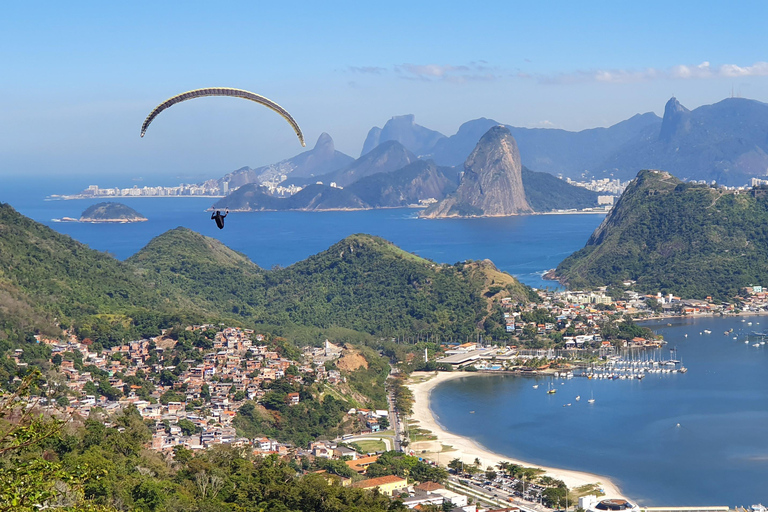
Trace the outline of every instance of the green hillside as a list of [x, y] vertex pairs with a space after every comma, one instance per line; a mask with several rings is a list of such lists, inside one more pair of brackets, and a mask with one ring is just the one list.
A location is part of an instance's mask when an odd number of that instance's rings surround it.
[[163, 308], [169, 302], [150, 287], [127, 266], [107, 254], [95, 251], [80, 243], [16, 212], [10, 205], [0, 203], [0, 288], [4, 293], [0, 294], [0, 326], [6, 334], [20, 330], [40, 330], [51, 332], [56, 324], [95, 315], [111, 313], [127, 313], [140, 309], [154, 310]]
[[0, 319], [3, 336], [14, 334], [22, 337], [37, 330], [52, 332], [74, 325], [79, 334], [107, 346], [139, 337], [159, 334], [160, 328], [187, 322], [235, 320], [243, 325], [276, 327], [280, 329], [303, 328], [383, 335], [429, 331], [462, 337], [476, 331], [490, 312], [492, 300], [509, 294], [524, 302], [531, 291], [509, 275], [498, 272], [489, 261], [440, 265], [409, 253], [380, 238], [362, 234], [352, 235], [322, 252], [284, 269], [265, 271], [242, 255], [216, 241], [184, 228], [173, 229], [151, 240], [144, 249], [122, 263], [20, 215], [7, 205], [0, 205]]
[[538, 172], [522, 167], [521, 175], [527, 201], [535, 212], [545, 212], [563, 209], [582, 209], [596, 207], [598, 194], [596, 192], [572, 185], [546, 172]]
[[768, 195], [766, 189], [754, 189], [750, 191], [730, 191], [698, 184], [684, 183], [668, 173], [659, 171], [641, 171], [629, 186], [608, 216], [593, 234], [584, 248], [571, 255], [559, 265], [556, 271], [557, 276], [572, 287], [615, 285], [627, 280], [637, 280], [636, 289], [646, 292], [669, 292], [691, 298], [703, 298], [709, 295], [725, 299], [733, 296], [741, 287], [768, 282]]
[[[170, 293], [178, 289], [199, 307], [210, 310], [217, 308], [221, 314], [234, 314], [255, 324], [310, 326], [323, 329], [341, 327], [371, 334], [387, 334], [406, 330], [417, 331], [439, 329], [446, 334], [471, 333], [485, 314], [488, 300], [483, 296], [486, 274], [475, 265], [439, 265], [406, 252], [381, 238], [360, 234], [350, 236], [322, 252], [287, 268], [265, 271], [213, 240], [180, 228], [161, 235], [127, 261], [155, 286]], [[520, 287], [509, 286], [524, 299], [527, 295], [524, 287], [508, 275]], [[220, 267], [216, 259], [224, 259]]]

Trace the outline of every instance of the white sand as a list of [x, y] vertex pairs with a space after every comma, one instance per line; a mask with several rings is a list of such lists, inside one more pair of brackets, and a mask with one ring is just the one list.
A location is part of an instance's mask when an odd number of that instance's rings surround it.
[[[546, 471], [547, 476], [561, 480], [571, 489], [589, 484], [598, 483], [609, 499], [623, 497], [618, 487], [606, 477], [584, 472], [546, 467], [512, 458], [487, 450], [472, 439], [447, 432], [434, 419], [429, 402], [431, 390], [441, 383], [455, 378], [466, 377], [481, 378], [483, 374], [474, 374], [463, 372], [414, 372], [411, 379], [417, 382], [409, 385], [414, 397], [413, 414], [409, 419], [418, 422], [418, 427], [430, 431], [437, 436], [437, 441], [414, 442], [408, 448], [416, 453], [426, 449], [427, 457], [444, 465], [454, 458], [459, 458], [467, 464], [473, 464], [476, 458], [480, 460], [482, 470], [489, 466], [494, 466], [501, 461], [507, 461], [511, 463], [529, 467], [538, 467]], [[437, 453], [438, 444], [451, 446], [451, 450]], [[428, 379], [420, 383], [419, 379]]]

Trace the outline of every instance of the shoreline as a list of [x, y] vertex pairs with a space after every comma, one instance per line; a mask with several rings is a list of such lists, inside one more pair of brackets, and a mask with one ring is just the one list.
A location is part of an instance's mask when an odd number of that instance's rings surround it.
[[[564, 481], [570, 490], [589, 484], [599, 483], [607, 498], [625, 498], [618, 486], [607, 477], [585, 472], [544, 466], [509, 457], [489, 450], [472, 439], [446, 431], [436, 420], [430, 407], [430, 395], [432, 390], [441, 383], [458, 378], [479, 375], [465, 372], [413, 372], [411, 378], [420, 378], [424, 380], [406, 385], [413, 392], [413, 414], [408, 418], [418, 423], [418, 428], [428, 430], [437, 437], [436, 441], [415, 441], [408, 447], [416, 453], [426, 449], [428, 453], [420, 455], [437, 461], [442, 453], [444, 460], [440, 461], [444, 466], [451, 459], [458, 458], [467, 464], [473, 464], [476, 458], [480, 460], [482, 468], [495, 465], [500, 461], [507, 461], [511, 463], [529, 467], [537, 467], [545, 470], [547, 476]], [[445, 452], [441, 445], [449, 446], [453, 449]], [[435, 451], [435, 442], [439, 447]]]

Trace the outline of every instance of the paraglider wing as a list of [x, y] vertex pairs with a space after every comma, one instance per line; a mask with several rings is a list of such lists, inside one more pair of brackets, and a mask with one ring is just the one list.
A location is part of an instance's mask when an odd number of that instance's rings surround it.
[[281, 115], [293, 128], [302, 145], [305, 146], [304, 138], [300, 128], [294, 119], [287, 111], [277, 104], [270, 100], [260, 95], [245, 90], [230, 88], [204, 88], [186, 92], [170, 98], [153, 109], [147, 117], [142, 125], [141, 132], [143, 138], [148, 127], [159, 114], [166, 109], [178, 103], [189, 100], [209, 96], [231, 96], [246, 99], [263, 105], [271, 109]]

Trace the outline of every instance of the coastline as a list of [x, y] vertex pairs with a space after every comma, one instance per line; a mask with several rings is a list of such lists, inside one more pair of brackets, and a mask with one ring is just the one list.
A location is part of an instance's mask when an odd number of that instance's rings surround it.
[[[435, 461], [442, 458], [439, 462], [445, 464], [456, 457], [468, 464], [472, 464], [476, 458], [480, 460], [482, 468], [496, 465], [500, 460], [524, 466], [542, 468], [549, 477], [561, 480], [571, 489], [590, 484], [599, 483], [607, 498], [617, 498], [624, 497], [618, 486], [607, 477], [585, 472], [543, 466], [513, 458], [488, 450], [470, 438], [448, 432], [436, 421], [430, 407], [430, 395], [432, 390], [441, 383], [461, 377], [477, 377], [483, 375], [463, 372], [413, 372], [410, 378], [420, 380], [407, 386], [413, 392], [413, 414], [408, 418], [418, 423], [418, 427], [429, 431], [437, 437], [437, 441], [421, 441], [413, 442], [410, 447], [415, 453], [427, 449], [426, 457]], [[450, 446], [453, 450], [445, 451], [440, 445]]]

